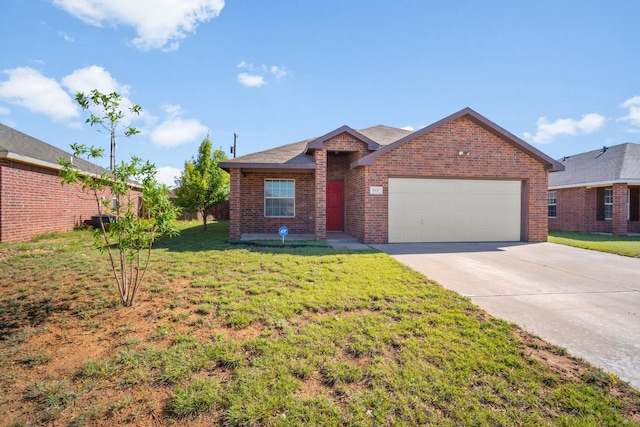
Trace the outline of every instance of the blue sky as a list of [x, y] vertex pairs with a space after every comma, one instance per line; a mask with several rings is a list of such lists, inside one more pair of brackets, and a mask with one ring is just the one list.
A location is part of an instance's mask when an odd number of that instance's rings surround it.
[[87, 116], [73, 101], [74, 93], [96, 88], [104, 92], [116, 91], [125, 96], [124, 102], [141, 105], [144, 113], [133, 124], [143, 132], [131, 138], [118, 138], [117, 158], [124, 159], [133, 154], [156, 163], [163, 181], [169, 185], [209, 132], [214, 145], [227, 151], [238, 133], [238, 156], [328, 133], [344, 124], [359, 129], [380, 124], [418, 129], [468, 106], [555, 158], [625, 142], [640, 142], [640, 1], [478, 1], [436, 2], [420, 0], [381, 1], [327, 0], [320, 2], [284, 0], [163, 0], [2, 0], [0, 14], [0, 122], [68, 151], [70, 143], [80, 142], [104, 147], [107, 151], [103, 166], [108, 166], [108, 137], [83, 123]]

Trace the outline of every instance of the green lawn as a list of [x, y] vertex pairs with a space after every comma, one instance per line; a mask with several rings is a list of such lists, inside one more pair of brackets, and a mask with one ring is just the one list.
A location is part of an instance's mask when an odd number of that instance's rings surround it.
[[640, 236], [617, 236], [588, 233], [549, 231], [549, 242], [604, 252], [607, 252], [632, 257], [640, 257]]
[[228, 223], [213, 223], [205, 234], [197, 222], [183, 223], [181, 237], [161, 240], [154, 250], [152, 265], [135, 308], [120, 308], [104, 257], [92, 248], [88, 231], [45, 236], [32, 242], [0, 246], [0, 412], [6, 425], [185, 425], [268, 426], [564, 425], [569, 426], [640, 425], [640, 395], [613, 375], [565, 355], [567, 350], [549, 345], [506, 322], [492, 318], [464, 298], [445, 289], [380, 252], [337, 250], [326, 247], [276, 248], [227, 244]]

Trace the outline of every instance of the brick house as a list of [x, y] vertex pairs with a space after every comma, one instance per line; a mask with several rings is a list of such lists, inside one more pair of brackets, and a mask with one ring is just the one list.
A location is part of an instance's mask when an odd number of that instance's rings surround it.
[[[71, 154], [0, 123], [0, 242], [13, 242], [26, 240], [44, 233], [69, 231], [98, 213], [98, 207], [95, 200], [82, 192], [78, 186], [61, 186], [61, 179], [58, 175], [60, 168], [57, 162], [57, 158], [70, 158]], [[80, 169], [86, 171], [95, 171], [97, 167], [81, 159], [76, 158], [73, 163]], [[106, 192], [103, 197], [111, 198], [110, 193]], [[102, 173], [105, 169], [99, 168], [98, 172]]]
[[563, 158], [559, 161], [565, 166], [565, 170], [551, 175], [549, 181], [548, 204], [549, 230], [608, 233], [615, 235], [625, 235], [631, 233], [640, 233], [640, 144], [626, 143]]
[[471, 109], [466, 108], [416, 132], [383, 126], [357, 130], [343, 126], [319, 137], [236, 158], [219, 164], [231, 174], [230, 215], [230, 240], [237, 240], [247, 233], [277, 233], [279, 226], [286, 225], [291, 233], [311, 233], [318, 239], [325, 239], [330, 232], [341, 231], [365, 243], [456, 241], [547, 241], [547, 189], [549, 172], [563, 169], [562, 165]]

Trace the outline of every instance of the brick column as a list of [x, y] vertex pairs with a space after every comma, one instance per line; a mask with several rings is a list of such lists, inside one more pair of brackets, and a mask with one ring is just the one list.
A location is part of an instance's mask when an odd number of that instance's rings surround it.
[[240, 187], [241, 175], [241, 169], [237, 168], [230, 168], [230, 215], [229, 219], [230, 223], [229, 238], [231, 240], [240, 240], [242, 231], [241, 216], [241, 191]]
[[628, 188], [626, 183], [620, 184], [613, 184], [613, 204], [612, 227], [612, 232], [614, 236], [626, 235], [628, 231], [628, 221], [627, 217], [628, 211]]
[[318, 150], [314, 152], [314, 157], [316, 165], [315, 176], [315, 239], [318, 240], [326, 239], [326, 188], [327, 166], [327, 155], [325, 150]]

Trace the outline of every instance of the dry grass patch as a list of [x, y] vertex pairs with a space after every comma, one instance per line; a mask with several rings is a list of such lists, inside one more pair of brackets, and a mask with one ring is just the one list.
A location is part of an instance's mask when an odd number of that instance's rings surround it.
[[464, 299], [378, 252], [349, 252], [320, 247], [272, 248], [233, 246], [226, 244], [227, 224], [215, 222], [205, 234], [198, 223], [185, 223], [181, 237], [160, 242], [154, 250], [151, 269], [134, 308], [120, 308], [104, 259], [91, 248], [91, 237], [82, 231], [1, 248], [6, 257], [0, 263], [0, 403], [7, 425], [191, 425], [511, 425], [637, 425], [640, 420], [639, 394], [615, 377], [589, 365], [507, 323], [491, 317]]

